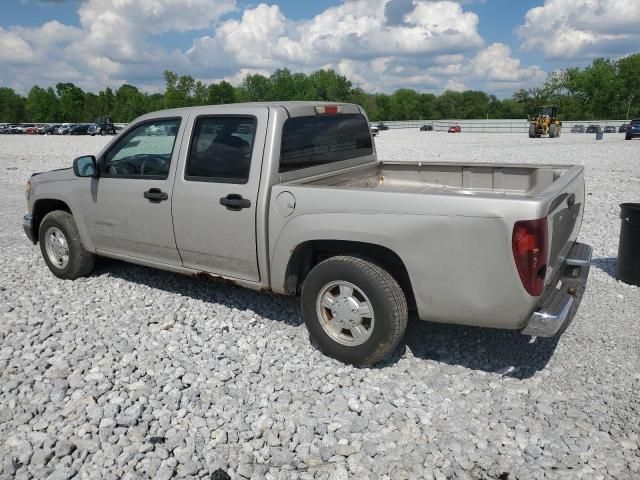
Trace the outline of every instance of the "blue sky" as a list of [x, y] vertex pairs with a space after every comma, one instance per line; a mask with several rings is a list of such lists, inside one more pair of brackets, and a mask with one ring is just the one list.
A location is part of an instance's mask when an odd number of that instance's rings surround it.
[[356, 85], [371, 91], [390, 91], [403, 87], [432, 92], [478, 88], [506, 97], [517, 88], [539, 85], [552, 71], [576, 65], [585, 65], [597, 56], [619, 57], [633, 52], [640, 39], [640, 2], [636, 0], [318, 0], [273, 0], [264, 2], [241, 0], [12, 0], [4, 3], [0, 22], [0, 84], [25, 92], [35, 83], [47, 86], [62, 81], [73, 81], [89, 91], [130, 82], [152, 92], [162, 88], [162, 72], [167, 68], [209, 82], [224, 79], [237, 83], [248, 73], [268, 74], [277, 68], [308, 72], [321, 68], [332, 68], [349, 77]]

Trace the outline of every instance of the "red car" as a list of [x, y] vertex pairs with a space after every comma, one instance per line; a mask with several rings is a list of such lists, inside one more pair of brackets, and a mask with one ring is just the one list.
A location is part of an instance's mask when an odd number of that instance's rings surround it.
[[461, 127], [458, 125], [452, 125], [454, 126], [450, 126], [448, 130], [448, 133], [461, 133]]
[[24, 132], [26, 134], [37, 134], [37, 127], [34, 126], [34, 125], [31, 125], [27, 126]]

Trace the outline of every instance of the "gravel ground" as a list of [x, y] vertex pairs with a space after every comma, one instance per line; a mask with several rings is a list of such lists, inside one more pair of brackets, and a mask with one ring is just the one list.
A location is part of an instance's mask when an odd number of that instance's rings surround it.
[[530, 140], [525, 135], [449, 134], [406, 130], [382, 132], [376, 141], [382, 159], [580, 163], [587, 167], [588, 196], [581, 239], [594, 246], [594, 262], [588, 288], [574, 323], [561, 339], [529, 341], [517, 333], [410, 322], [405, 341], [391, 360], [374, 369], [355, 369], [324, 357], [311, 346], [295, 299], [278, 297], [106, 260], [91, 277], [73, 282], [55, 279], [21, 230], [19, 220], [25, 209], [23, 185], [30, 172], [68, 166], [75, 155], [97, 152], [107, 138], [1, 136], [0, 147], [0, 478], [134, 478], [207, 477], [221, 467], [234, 478], [430, 478], [443, 479], [640, 478], [640, 290], [614, 280], [619, 225], [618, 202], [640, 199], [640, 142], [624, 142], [621, 135], [608, 135], [599, 143], [591, 135], [567, 135], [555, 140]]

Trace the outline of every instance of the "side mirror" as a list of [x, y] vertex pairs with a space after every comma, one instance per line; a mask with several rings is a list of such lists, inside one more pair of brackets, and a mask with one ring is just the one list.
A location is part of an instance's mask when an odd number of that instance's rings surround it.
[[96, 157], [91, 155], [89, 156], [85, 156], [79, 157], [74, 160], [73, 165], [74, 174], [79, 177], [92, 177], [96, 178], [98, 176], [97, 163]]

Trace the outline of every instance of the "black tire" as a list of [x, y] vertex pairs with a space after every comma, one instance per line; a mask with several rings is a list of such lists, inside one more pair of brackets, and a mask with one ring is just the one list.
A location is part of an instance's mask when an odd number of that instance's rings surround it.
[[625, 138], [625, 140], [632, 140], [632, 136], [628, 135], [626, 135]]
[[532, 138], [536, 138], [537, 136], [536, 129], [535, 125], [531, 124], [529, 128], [529, 137]]
[[[406, 298], [399, 284], [387, 271], [373, 263], [360, 258], [348, 256], [336, 256], [328, 259], [315, 266], [308, 275], [302, 288], [301, 303], [303, 317], [310, 335], [316, 342], [323, 353], [342, 362], [359, 366], [370, 366], [386, 358], [393, 353], [403, 336], [407, 325], [408, 312]], [[369, 338], [363, 343], [355, 346], [343, 345], [329, 335], [321, 323], [317, 309], [317, 300], [325, 285], [335, 281], [342, 281], [352, 283], [368, 297], [375, 317]]]
[[[93, 271], [95, 262], [95, 256], [84, 249], [79, 233], [72, 215], [65, 211], [58, 210], [48, 213], [43, 219], [39, 228], [39, 242], [42, 255], [47, 265], [53, 274], [59, 278], [64, 279], [73, 280], [87, 275]], [[64, 235], [68, 249], [68, 260], [65, 266], [60, 266], [54, 263], [47, 252], [46, 241], [46, 236], [52, 231], [52, 227], [56, 229]]]
[[555, 124], [551, 124], [549, 127], [549, 137], [551, 138], [555, 138], [557, 135], [557, 127]]

